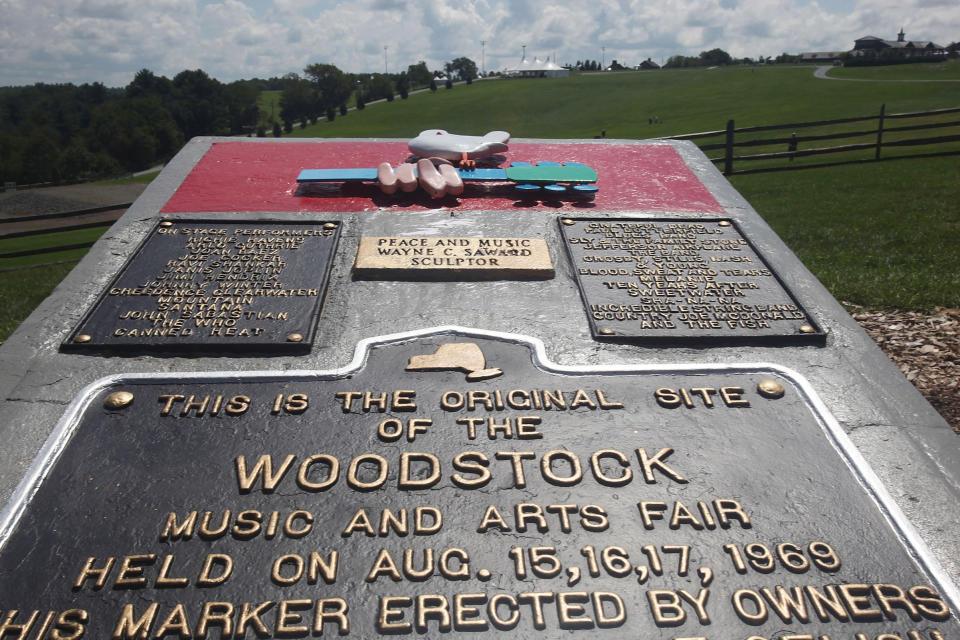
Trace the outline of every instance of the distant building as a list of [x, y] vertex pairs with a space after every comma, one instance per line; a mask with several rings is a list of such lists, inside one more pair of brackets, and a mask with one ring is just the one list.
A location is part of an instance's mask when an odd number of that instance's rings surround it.
[[854, 48], [850, 53], [854, 55], [863, 55], [867, 52], [881, 53], [886, 50], [901, 50], [905, 56], [934, 55], [945, 53], [945, 48], [930, 41], [907, 41], [902, 27], [895, 40], [885, 40], [872, 36], [865, 36], [854, 41]]
[[852, 50], [844, 52], [805, 52], [800, 54], [801, 62], [837, 62], [848, 56], [878, 55], [885, 51], [900, 51], [904, 57], [908, 57], [946, 54], [947, 50], [939, 45], [929, 41], [907, 41], [902, 27], [895, 40], [886, 40], [870, 35], [856, 39]]
[[648, 70], [659, 69], [660, 65], [656, 64], [650, 57], [639, 64], [639, 69], [644, 70]]

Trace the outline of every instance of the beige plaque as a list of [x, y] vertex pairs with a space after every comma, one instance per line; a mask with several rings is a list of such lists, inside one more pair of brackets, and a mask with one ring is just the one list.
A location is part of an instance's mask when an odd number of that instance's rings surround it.
[[554, 277], [554, 270], [545, 240], [540, 238], [515, 238], [405, 236], [401, 237], [361, 237], [353, 273], [359, 277], [383, 279], [477, 280], [486, 279], [548, 279]]

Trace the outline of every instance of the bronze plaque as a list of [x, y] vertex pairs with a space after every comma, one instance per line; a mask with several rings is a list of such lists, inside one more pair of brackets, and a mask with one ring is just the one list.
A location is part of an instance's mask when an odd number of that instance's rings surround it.
[[385, 637], [640, 638], [945, 640], [960, 637], [952, 586], [934, 567], [903, 518], [805, 381], [775, 367], [746, 369], [731, 365], [648, 368], [559, 367], [545, 362], [542, 346], [519, 336], [423, 331], [368, 341], [350, 366], [333, 372], [134, 375], [103, 380], [72, 406], [0, 523], [0, 623], [11, 638], [242, 638]]
[[542, 238], [439, 237], [434, 236], [404, 236], [400, 237], [361, 237], [354, 267], [354, 274], [359, 277], [374, 279], [450, 280], [527, 279], [548, 279], [554, 277], [554, 269], [546, 243]]
[[251, 352], [284, 353], [308, 351], [314, 335], [339, 234], [338, 222], [305, 222], [177, 220], [159, 222], [61, 347], [65, 350], [84, 351], [211, 354], [232, 353], [243, 356]]
[[794, 297], [778, 275], [730, 219], [615, 218], [585, 219], [564, 218], [559, 221], [594, 339], [663, 342], [684, 342], [774, 344], [824, 344], [825, 333]]

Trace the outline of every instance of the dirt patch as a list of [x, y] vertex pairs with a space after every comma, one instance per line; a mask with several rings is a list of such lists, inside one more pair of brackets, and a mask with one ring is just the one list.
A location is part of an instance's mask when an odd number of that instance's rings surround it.
[[938, 309], [931, 315], [912, 312], [889, 311], [875, 312], [848, 305], [851, 314], [921, 393], [951, 426], [956, 433], [960, 434], [960, 309]]

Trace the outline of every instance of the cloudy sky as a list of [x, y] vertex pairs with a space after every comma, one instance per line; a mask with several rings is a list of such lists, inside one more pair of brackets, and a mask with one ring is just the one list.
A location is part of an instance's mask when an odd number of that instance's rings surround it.
[[528, 57], [553, 57], [561, 64], [582, 59], [614, 59], [634, 66], [649, 56], [658, 62], [674, 54], [694, 55], [717, 46], [737, 57], [851, 48], [854, 39], [868, 34], [891, 40], [902, 25], [909, 40], [931, 40], [943, 46], [960, 39], [960, 0], [355, 0], [347, 3], [322, 0], [0, 0], [0, 86], [50, 82], [102, 82], [109, 86], [125, 86], [142, 67], [170, 77], [182, 70], [200, 68], [222, 81], [299, 72], [310, 62], [329, 62], [349, 72], [382, 71], [386, 63], [392, 73], [423, 59], [432, 70], [455, 57], [468, 56], [491, 71], [520, 60], [523, 44]]

